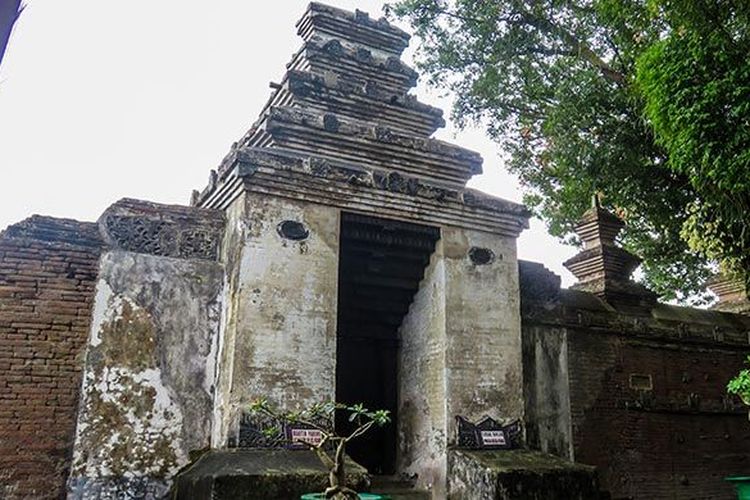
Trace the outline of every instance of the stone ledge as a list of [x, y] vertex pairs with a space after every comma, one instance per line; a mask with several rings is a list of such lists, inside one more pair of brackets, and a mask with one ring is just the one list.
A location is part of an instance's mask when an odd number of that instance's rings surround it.
[[[306, 450], [264, 449], [211, 450], [176, 477], [173, 495], [174, 500], [298, 500], [301, 494], [311, 492], [321, 492], [328, 486], [328, 474], [314, 453]], [[368, 490], [370, 483], [369, 477], [365, 469], [351, 461], [347, 461], [349, 484], [359, 491]]]
[[554, 456], [535, 451], [523, 450], [450, 450], [448, 454], [449, 476], [451, 480], [449, 487], [449, 498], [471, 500], [475, 499], [490, 500], [543, 500], [556, 499], [577, 500], [603, 500], [610, 497], [600, 492], [595, 467], [573, 463]]

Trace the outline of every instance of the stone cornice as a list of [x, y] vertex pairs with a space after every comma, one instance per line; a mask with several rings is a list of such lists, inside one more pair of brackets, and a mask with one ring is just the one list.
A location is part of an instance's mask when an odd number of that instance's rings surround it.
[[539, 325], [556, 328], [564, 328], [571, 332], [583, 332], [591, 334], [613, 335], [631, 338], [636, 341], [670, 343], [682, 346], [703, 346], [710, 347], [721, 346], [733, 349], [747, 349], [750, 332], [750, 321], [740, 315], [685, 308], [661, 304], [654, 305], [647, 313], [637, 314], [629, 314], [606, 307], [604, 302], [601, 308], [577, 307], [573, 293], [582, 294], [587, 293], [562, 290], [560, 300], [548, 304], [529, 303], [522, 306], [522, 318], [524, 327]]
[[359, 164], [349, 163], [279, 149], [248, 148], [235, 152], [227, 166], [227, 174], [217, 181], [215, 189], [198, 200], [201, 206], [223, 208], [242, 191], [238, 187], [237, 179], [243, 179], [242, 190], [256, 192], [345, 208], [366, 213], [370, 212], [399, 219], [469, 228], [515, 237], [527, 227], [530, 214], [524, 206], [503, 200], [469, 188], [451, 189], [430, 184], [421, 179], [390, 170], [377, 169]]
[[118, 201], [106, 209], [98, 221], [100, 233], [104, 241], [110, 248], [160, 256], [187, 259], [217, 260], [224, 224], [224, 215], [222, 211], [195, 207], [162, 204], [125, 198]]

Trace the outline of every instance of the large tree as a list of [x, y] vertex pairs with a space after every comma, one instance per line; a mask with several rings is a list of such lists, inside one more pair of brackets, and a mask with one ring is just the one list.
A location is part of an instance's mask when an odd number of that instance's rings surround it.
[[[746, 210], [738, 212], [737, 198], [747, 202], [748, 156], [747, 144], [731, 128], [747, 124], [748, 104], [740, 95], [726, 103], [737, 116], [715, 123], [706, 117], [695, 129], [690, 143], [681, 127], [696, 125], [695, 116], [684, 116], [684, 101], [666, 110], [663, 106], [679, 83], [693, 82], [688, 65], [679, 76], [666, 69], [665, 59], [679, 66], [687, 49], [671, 41], [693, 31], [693, 42], [702, 36], [697, 30], [725, 24], [738, 51], [748, 53], [746, 18], [725, 12], [715, 21], [704, 19], [699, 27], [686, 21], [701, 16], [694, 6], [702, 0], [480, 0], [400, 0], [391, 10], [409, 21], [420, 40], [417, 62], [432, 84], [453, 91], [456, 96], [453, 117], [459, 125], [482, 123], [507, 154], [508, 168], [519, 176], [526, 189], [525, 202], [547, 223], [552, 233], [573, 242], [572, 225], [589, 206], [592, 194], [597, 193], [628, 222], [622, 244], [643, 258], [644, 278], [648, 285], [668, 298], [700, 297], [711, 269], [710, 258], [738, 265], [737, 256], [748, 251]], [[708, 48], [693, 55], [705, 69], [705, 78], [690, 87], [698, 94], [725, 70], [738, 67], [735, 81], [748, 74], [749, 62], [734, 56], [712, 74]], [[741, 6], [716, 0], [709, 6], [737, 12]], [[716, 142], [707, 150], [701, 139], [709, 128]], [[713, 105], [706, 95], [702, 109], [693, 110], [696, 115]], [[730, 157], [734, 162], [730, 173], [722, 161]], [[711, 166], [695, 166], [703, 157]], [[720, 150], [723, 160], [711, 156]]]

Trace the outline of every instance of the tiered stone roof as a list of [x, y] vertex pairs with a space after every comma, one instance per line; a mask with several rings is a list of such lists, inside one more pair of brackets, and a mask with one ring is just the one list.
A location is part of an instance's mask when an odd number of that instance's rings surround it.
[[649, 305], [656, 302], [657, 295], [629, 278], [642, 260], [616, 244], [616, 238], [624, 226], [624, 222], [613, 214], [601, 207], [598, 197], [594, 196], [592, 207], [583, 216], [574, 229], [583, 242], [583, 251], [564, 262], [564, 266], [574, 274], [579, 282], [571, 288], [592, 293], [611, 303], [621, 303], [629, 305]]
[[399, 59], [408, 42], [409, 35], [383, 19], [373, 19], [363, 12], [349, 12], [313, 2], [296, 26], [304, 44], [293, 57], [281, 82], [273, 85], [274, 91], [256, 123], [232, 148], [203, 191], [193, 193], [192, 205], [224, 209], [242, 190], [264, 193], [331, 205], [359, 212], [481, 229], [514, 237], [527, 226], [529, 214], [523, 206], [493, 197], [465, 187], [471, 176], [482, 173], [482, 158], [478, 153], [429, 137], [445, 124], [441, 110], [419, 102], [407, 92], [416, 84], [418, 74]]

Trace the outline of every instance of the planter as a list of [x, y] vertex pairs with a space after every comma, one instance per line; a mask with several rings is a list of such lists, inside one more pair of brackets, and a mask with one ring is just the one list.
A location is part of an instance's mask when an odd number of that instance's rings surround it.
[[738, 476], [734, 477], [730, 477], [724, 478], [728, 481], [734, 484], [736, 488], [738, 496], [738, 500], [750, 500], [750, 476]]
[[[362, 500], [389, 500], [390, 496], [368, 493], [358, 493], [359, 498]], [[309, 493], [301, 496], [301, 500], [326, 500], [325, 494], [321, 493]]]

